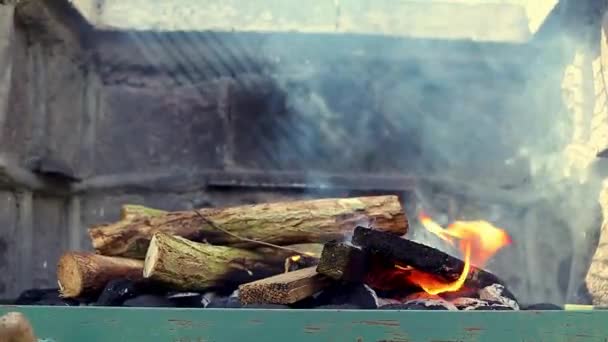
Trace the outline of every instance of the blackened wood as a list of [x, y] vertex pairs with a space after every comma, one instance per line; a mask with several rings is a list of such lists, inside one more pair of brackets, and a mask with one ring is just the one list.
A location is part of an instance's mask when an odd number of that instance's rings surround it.
[[242, 304], [292, 304], [301, 300], [309, 297], [330, 285], [331, 281], [327, 277], [316, 272], [315, 267], [312, 267], [292, 272], [285, 273], [239, 286], [239, 297]]
[[317, 272], [335, 280], [354, 282], [359, 282], [364, 279], [369, 269], [370, 264], [369, 253], [366, 253], [361, 247], [345, 242], [339, 242], [334, 240], [326, 243], [322, 252], [317, 268]]
[[[370, 251], [374, 256], [378, 256], [388, 261], [396, 263], [403, 266], [410, 266], [420, 271], [441, 277], [448, 281], [453, 281], [457, 280], [463, 271], [464, 265], [463, 261], [431, 247], [387, 233], [382, 232], [363, 227], [357, 227], [354, 232], [352, 243]], [[499, 278], [488, 272], [472, 266], [466, 281], [465, 282], [465, 287], [481, 288], [495, 284], [504, 284]]]

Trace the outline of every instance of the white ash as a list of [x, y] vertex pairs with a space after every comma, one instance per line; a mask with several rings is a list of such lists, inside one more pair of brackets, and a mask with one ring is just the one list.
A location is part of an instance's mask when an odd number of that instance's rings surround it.
[[486, 301], [481, 299], [464, 297], [460, 297], [452, 301], [452, 302], [459, 310], [466, 311], [471, 310], [475, 310], [482, 307], [486, 307], [490, 304]]
[[378, 307], [381, 307], [386, 305], [397, 304], [401, 304], [402, 302], [396, 299], [390, 298], [386, 298], [376, 297], [378, 298], [377, 303], [378, 301]]
[[443, 307], [448, 310], [453, 311], [458, 311], [458, 308], [452, 303], [442, 299], [416, 299], [418, 300], [413, 300], [405, 302], [404, 305], [417, 305], [431, 308], [432, 307]]
[[212, 301], [218, 297], [218, 296], [216, 293], [212, 292], [208, 292], [203, 295], [201, 301], [202, 306], [206, 308]]
[[512, 308], [515, 310], [519, 310], [520, 308], [518, 304], [515, 300], [504, 295], [505, 286], [498, 284], [493, 284], [482, 289], [478, 292], [480, 299], [488, 301], [498, 302], [504, 305]]

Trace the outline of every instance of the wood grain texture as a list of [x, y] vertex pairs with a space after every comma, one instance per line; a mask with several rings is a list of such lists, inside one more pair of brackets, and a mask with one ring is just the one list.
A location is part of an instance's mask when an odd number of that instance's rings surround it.
[[195, 242], [179, 237], [157, 232], [152, 239], [146, 255], [144, 266], [144, 277], [156, 281], [161, 282], [172, 288], [180, 290], [203, 290], [230, 284], [240, 284], [267, 277], [283, 272], [286, 258], [294, 254], [283, 250], [271, 249], [261, 249], [249, 250], [226, 246], [218, 246]]
[[301, 300], [309, 297], [331, 284], [330, 279], [316, 272], [316, 267], [310, 267], [301, 270], [280, 274], [272, 277], [263, 279], [250, 283], [239, 286], [239, 297], [242, 304], [292, 304]]
[[350, 281], [363, 281], [369, 269], [371, 263], [368, 253], [360, 247], [347, 243], [332, 241], [325, 244], [319, 263], [317, 267], [317, 272], [335, 280]]
[[51, 341], [198, 341], [288, 341], [293, 342], [316, 341], [444, 341], [477, 342], [481, 341], [504, 342], [522, 341], [579, 342], [600, 342], [608, 335], [608, 311], [473, 311], [462, 313], [447, 311], [328, 310], [258, 310], [254, 309], [218, 310], [199, 310], [172, 308], [165, 309], [135, 308], [130, 309], [91, 307], [62, 308], [52, 307], [0, 307], [0, 315], [12, 311], [19, 311], [29, 319], [39, 338]]
[[[305, 243], [320, 243], [344, 237], [358, 225], [372, 223], [376, 229], [402, 235], [408, 231], [407, 219], [397, 196], [378, 196], [372, 197], [325, 199], [259, 204], [217, 209], [199, 209], [200, 214], [220, 227], [241, 237], [281, 245]], [[195, 241], [206, 241], [213, 244], [249, 247], [239, 240], [213, 228], [193, 211], [181, 211], [150, 217], [123, 220], [112, 224], [96, 226], [88, 230], [93, 246], [100, 254], [136, 258], [144, 258], [150, 240], [157, 231], [179, 236]]]
[[78, 252], [67, 252], [61, 256], [58, 263], [57, 270], [57, 275], [60, 292], [63, 297], [71, 298], [98, 294], [111, 279], [124, 278], [134, 280], [139, 280], [143, 279], [143, 261], [117, 257], [110, 257], [90, 253]]

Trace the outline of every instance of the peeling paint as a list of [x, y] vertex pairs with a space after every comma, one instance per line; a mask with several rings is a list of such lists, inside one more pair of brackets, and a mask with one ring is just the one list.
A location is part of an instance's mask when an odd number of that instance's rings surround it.
[[362, 324], [374, 326], [382, 326], [395, 327], [399, 327], [400, 325], [399, 321], [393, 320], [368, 320], [364, 321], [354, 322], [356, 324]]

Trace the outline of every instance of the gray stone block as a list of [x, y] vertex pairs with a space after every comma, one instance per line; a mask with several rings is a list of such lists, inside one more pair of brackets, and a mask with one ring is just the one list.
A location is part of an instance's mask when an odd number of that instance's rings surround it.
[[0, 230], [0, 274], [3, 274], [0, 278], [0, 298], [4, 298], [15, 297], [20, 290], [17, 277], [19, 268], [23, 266], [19, 264], [15, 257], [20, 246], [17, 236], [16, 198], [12, 192], [0, 191], [0, 227], [2, 227]]
[[97, 119], [95, 154], [95, 174], [109, 174], [171, 170], [192, 170], [204, 168], [222, 168], [223, 149], [226, 137], [219, 111], [219, 102], [221, 87], [221, 82], [210, 82], [200, 85], [193, 85], [178, 87], [168, 85], [149, 88], [137, 88], [125, 86], [109, 86], [105, 88], [105, 110]]

